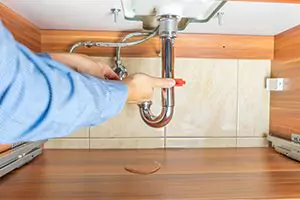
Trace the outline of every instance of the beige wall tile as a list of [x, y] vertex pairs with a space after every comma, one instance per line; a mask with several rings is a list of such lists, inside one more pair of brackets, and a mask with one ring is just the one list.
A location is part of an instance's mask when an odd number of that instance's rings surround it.
[[237, 147], [268, 147], [268, 142], [266, 138], [237, 138]]
[[199, 136], [203, 137], [208, 136], [223, 137], [236, 135], [237, 81], [237, 60], [198, 59], [176, 59], [176, 69], [175, 67], [176, 76], [184, 79], [188, 82], [183, 88], [176, 88], [175, 99], [175, 111], [173, 119], [167, 128], [167, 136], [181, 136], [185, 137], [194, 136]]
[[71, 138], [69, 139], [54, 139], [50, 140], [45, 143], [44, 148], [49, 149], [89, 149], [89, 139], [79, 139]]
[[[91, 126], [90, 135], [92, 138], [97, 137], [105, 138], [106, 137], [163, 137], [164, 133], [163, 129], [156, 129], [148, 127], [141, 119], [137, 105], [126, 105], [121, 114], [110, 120], [98, 126], [92, 127]], [[148, 59], [140, 58], [123, 58], [123, 63], [126, 67], [130, 73], [141, 72], [149, 74], [155, 76], [160, 76], [161, 69], [160, 64], [160, 58], [146, 58]], [[152, 109], [154, 113], [159, 113], [161, 107], [160, 94], [160, 90], [156, 90], [155, 93]]]
[[91, 127], [90, 132], [90, 137], [93, 138], [97, 138], [102, 137], [100, 138], [110, 137], [108, 138], [115, 137], [162, 137], [164, 133], [163, 128], [159, 129], [154, 129], [150, 127], [147, 126], [142, 120], [139, 113], [138, 108], [136, 105], [126, 105], [121, 113], [117, 116], [111, 119], [104, 123], [94, 127]]
[[[175, 137], [178, 136], [184, 138], [167, 138], [166, 145], [169, 148], [197, 148], [220, 147], [256, 147], [267, 146], [265, 138], [259, 138], [264, 132], [268, 132], [269, 112], [269, 94], [264, 89], [264, 78], [270, 74], [270, 61], [240, 60], [206, 59], [193, 59], [177, 58], [175, 64], [175, 77], [182, 78], [187, 81], [187, 85], [181, 88], [176, 88], [175, 97], [175, 111], [173, 119], [166, 129], [167, 136]], [[154, 129], [147, 126], [141, 119], [136, 105], [126, 105], [121, 114], [105, 123], [96, 127], [92, 127], [90, 133], [91, 137], [90, 146], [92, 148], [108, 149], [145, 148], [164, 148], [164, 140], [161, 138], [148, 138], [151, 137], [163, 137], [164, 133], [163, 129]], [[160, 58], [124, 58], [123, 63], [128, 69], [129, 73], [142, 72], [156, 76], [160, 76], [161, 70], [161, 63]], [[156, 90], [153, 109], [154, 113], [159, 113], [161, 107], [160, 100], [160, 90]], [[82, 130], [70, 137], [86, 137], [86, 132]], [[51, 146], [77, 146], [68, 141], [60, 145], [55, 144]], [[237, 133], [240, 136], [249, 136], [249, 138], [235, 138]], [[105, 62], [110, 62], [111, 58], [100, 58]], [[254, 139], [253, 136], [259, 136]]]
[[126, 139], [122, 138], [117, 138], [113, 139], [91, 139], [90, 142], [90, 148], [93, 149], [137, 149], [135, 148], [141, 149], [146, 148], [144, 149], [153, 148], [163, 148], [164, 146], [164, 139], [162, 138], [130, 138]]
[[217, 148], [232, 147], [236, 147], [236, 138], [167, 138], [166, 143], [166, 148]]
[[269, 92], [265, 90], [265, 78], [270, 76], [270, 61], [262, 60], [240, 60], [239, 62], [238, 103], [238, 136], [261, 136], [265, 133], [269, 133], [269, 111], [270, 97]]
[[89, 128], [81, 128], [83, 129], [79, 129], [79, 130], [74, 132], [67, 137], [74, 138], [89, 138]]

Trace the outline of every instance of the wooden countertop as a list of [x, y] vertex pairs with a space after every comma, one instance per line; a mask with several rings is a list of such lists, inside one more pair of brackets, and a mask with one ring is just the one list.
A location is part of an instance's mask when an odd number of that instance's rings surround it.
[[[0, 180], [0, 199], [7, 200], [20, 199], [40, 200], [44, 199], [67, 200], [88, 200], [92, 199], [103, 200], [180, 200], [221, 199], [300, 199], [300, 163], [289, 159], [267, 148], [250, 148], [246, 149], [212, 149], [190, 150], [84, 150], [45, 150], [44, 154], [28, 165], [6, 176]], [[131, 174], [124, 170], [124, 166], [137, 159], [142, 159], [146, 162], [155, 160], [161, 163], [162, 167], [157, 173], [150, 175], [137, 175]]]

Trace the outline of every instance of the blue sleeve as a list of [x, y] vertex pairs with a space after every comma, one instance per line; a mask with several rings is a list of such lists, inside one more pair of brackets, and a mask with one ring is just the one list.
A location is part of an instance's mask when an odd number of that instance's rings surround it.
[[78, 73], [64, 65], [53, 60], [46, 54], [40, 55], [36, 55], [24, 46], [16, 42], [8, 30], [4, 27], [0, 20], [0, 143], [13, 143], [21, 141], [34, 141], [51, 138], [66, 136], [80, 127], [95, 125], [103, 122], [119, 113], [123, 107], [127, 98], [128, 89], [126, 85], [118, 81], [110, 81], [98, 79], [91, 76]]

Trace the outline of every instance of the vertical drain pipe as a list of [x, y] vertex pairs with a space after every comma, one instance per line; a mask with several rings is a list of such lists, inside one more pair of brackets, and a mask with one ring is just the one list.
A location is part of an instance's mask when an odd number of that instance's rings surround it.
[[[178, 17], [173, 15], [164, 15], [160, 17], [159, 35], [161, 39], [162, 47], [161, 51], [162, 59], [162, 78], [174, 78], [174, 43], [177, 33]], [[151, 111], [152, 101], [143, 102], [139, 106], [140, 114], [144, 122], [148, 125], [155, 128], [159, 128], [164, 126], [168, 124], [171, 120], [173, 115], [174, 107], [174, 88], [167, 89], [162, 89], [161, 93], [162, 101], [162, 109], [160, 114], [156, 117]]]

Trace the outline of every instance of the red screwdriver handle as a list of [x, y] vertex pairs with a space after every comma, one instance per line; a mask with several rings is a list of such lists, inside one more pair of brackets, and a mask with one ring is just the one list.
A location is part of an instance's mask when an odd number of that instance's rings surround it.
[[175, 85], [176, 87], [180, 87], [186, 84], [186, 81], [182, 80], [184, 79], [178, 78], [173, 79], [175, 80], [176, 84]]

